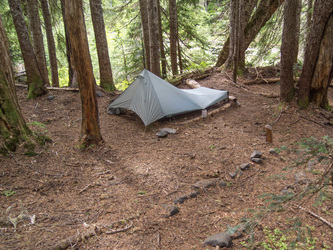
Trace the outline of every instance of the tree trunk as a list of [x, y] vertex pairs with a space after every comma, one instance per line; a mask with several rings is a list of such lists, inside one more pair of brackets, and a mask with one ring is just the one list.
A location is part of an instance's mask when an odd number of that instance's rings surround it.
[[45, 27], [47, 39], [48, 48], [50, 64], [51, 68], [52, 84], [53, 87], [59, 87], [59, 81], [58, 70], [56, 54], [56, 49], [53, 35], [52, 31], [52, 27], [51, 18], [48, 5], [48, 1], [46, 0], [40, 0], [43, 13], [43, 15]]
[[30, 130], [26, 124], [23, 117], [18, 103], [14, 82], [13, 70], [10, 57], [8, 41], [6, 35], [3, 24], [1, 14], [0, 17], [0, 101], [0, 148], [0, 154], [6, 154], [6, 150], [15, 151], [21, 140], [22, 141], [29, 141], [29, 138], [32, 134]]
[[161, 12], [160, 0], [157, 0], [158, 6], [158, 18], [159, 36], [160, 47], [161, 59], [162, 77], [163, 79], [167, 78], [167, 68], [165, 52], [164, 47], [163, 36], [162, 29]]
[[299, 51], [299, 40], [301, 24], [301, 16], [302, 4], [302, 0], [295, 0], [295, 4], [297, 5], [296, 18], [296, 25], [295, 38], [293, 47], [295, 47], [295, 48], [293, 56], [293, 62], [295, 65], [298, 61], [297, 62]]
[[37, 0], [28, 0], [27, 3], [27, 7], [29, 20], [30, 30], [32, 34], [32, 41], [34, 52], [36, 56], [38, 67], [44, 83], [48, 86], [50, 85], [46, 61], [44, 44], [42, 31], [38, 8], [37, 4]]
[[157, 7], [157, 0], [149, 0], [149, 8], [148, 6], [149, 14], [149, 28], [150, 48], [150, 66], [151, 72], [160, 77], [161, 76], [160, 65], [160, 53], [159, 46], [160, 48], [159, 41], [158, 18]]
[[100, 78], [100, 86], [104, 89], [108, 91], [114, 91], [115, 89], [112, 73], [111, 66], [108, 49], [108, 45], [106, 35], [104, 21], [103, 16], [103, 12], [101, 0], [90, 0], [90, 7], [93, 25], [95, 36], [97, 51], [99, 64]]
[[310, 101], [323, 108], [329, 110], [330, 108], [327, 94], [328, 90], [328, 87], [332, 80], [333, 74], [333, 13], [332, 13], [326, 26], [323, 38], [322, 37], [321, 43], [318, 60], [317, 59], [315, 71], [311, 84]]
[[28, 99], [33, 99], [39, 96], [41, 96], [47, 93], [47, 90], [44, 85], [43, 79], [38, 68], [36, 57], [34, 53], [33, 48], [30, 42], [28, 33], [25, 21], [18, 0], [8, 0], [8, 1], [13, 19], [18, 38], [25, 67], [27, 77], [28, 87]]
[[142, 30], [144, 41], [144, 56], [145, 60], [144, 61], [144, 68], [145, 68], [150, 71], [150, 41], [149, 34], [148, 15], [148, 0], [139, 0], [140, 10], [141, 18], [141, 22]]
[[293, 67], [295, 52], [296, 49], [295, 45], [298, 40], [297, 37], [297, 16], [298, 6], [297, 1], [293, 0], [286, 0], [284, 7], [284, 21], [282, 38], [281, 53], [281, 70], [280, 101], [285, 102], [289, 102], [293, 100], [294, 94]]
[[79, 86], [82, 106], [82, 114], [81, 133], [80, 138], [81, 142], [81, 146], [85, 147], [102, 141], [102, 137], [100, 132], [97, 99], [95, 91], [95, 82], [89, 50], [87, 35], [85, 25], [82, 0], [78, 1], [65, 1], [65, 9], [66, 23], [71, 44], [71, 51], [73, 55], [75, 67], [77, 71], [78, 82]]
[[[257, 35], [261, 29], [271, 17], [278, 8], [285, 0], [261, 0], [255, 12], [247, 24], [244, 32], [245, 36], [244, 41], [244, 46], [242, 50], [246, 51], [247, 48]], [[217, 60], [216, 67], [220, 67], [225, 63], [228, 58], [229, 54], [230, 38], [228, 37], [225, 42]]]
[[306, 108], [311, 100], [310, 98], [311, 88], [311, 84], [313, 80], [315, 72], [319, 76], [326, 74], [330, 76], [330, 72], [316, 72], [316, 63], [317, 65], [321, 46], [324, 45], [322, 41], [325, 31], [330, 29], [326, 27], [329, 19], [332, 14], [333, 10], [333, 1], [317, 0], [314, 5], [313, 18], [311, 26], [311, 30], [309, 36], [306, 46], [304, 61], [299, 83], [300, 89], [299, 88], [298, 105], [302, 108]]
[[74, 66], [73, 58], [71, 50], [71, 42], [69, 36], [67, 27], [66, 23], [65, 8], [65, 0], [61, 0], [61, 4], [62, 14], [64, 25], [65, 34], [66, 42], [66, 53], [68, 65], [69, 82], [67, 86], [76, 87], [78, 86], [77, 73], [77, 72]]
[[177, 75], [178, 74], [177, 57], [177, 9], [176, 0], [169, 0], [169, 6], [170, 22], [169, 20], [170, 26], [170, 56], [172, 73], [173, 75]]
[[306, 40], [308, 40], [308, 37], [310, 32], [312, 19], [313, 5], [313, 0], [307, 0], [307, 6], [306, 23], [306, 31], [307, 37], [306, 35]]

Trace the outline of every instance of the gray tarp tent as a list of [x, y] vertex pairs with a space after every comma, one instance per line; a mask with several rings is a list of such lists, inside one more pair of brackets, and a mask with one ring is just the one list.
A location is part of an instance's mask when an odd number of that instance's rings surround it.
[[155, 121], [164, 117], [175, 115], [192, 111], [204, 109], [227, 98], [229, 92], [202, 87], [195, 89], [180, 89], [167, 82], [145, 69], [139, 75], [135, 81], [116, 99], [107, 107], [108, 114], [120, 114], [120, 108], [130, 109], [138, 114], [146, 126]]

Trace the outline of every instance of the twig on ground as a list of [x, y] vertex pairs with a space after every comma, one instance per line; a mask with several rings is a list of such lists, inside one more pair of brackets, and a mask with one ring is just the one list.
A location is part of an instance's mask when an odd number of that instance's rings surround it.
[[333, 224], [325, 219], [309, 210], [298, 205], [296, 205], [298, 208], [305, 211], [314, 217], [320, 220], [326, 224], [331, 228], [333, 229]]
[[90, 184], [88, 184], [88, 185], [78, 192], [78, 194], [80, 194], [88, 189], [88, 188], [94, 186]]

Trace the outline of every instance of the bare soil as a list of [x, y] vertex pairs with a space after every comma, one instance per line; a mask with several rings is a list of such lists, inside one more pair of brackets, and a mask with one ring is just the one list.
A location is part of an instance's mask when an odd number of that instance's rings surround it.
[[[209, 235], [224, 231], [245, 221], [253, 221], [252, 228], [233, 241], [232, 249], [244, 249], [253, 246], [263, 250], [262, 242], [269, 242], [266, 230], [280, 229], [288, 238], [288, 242], [295, 240], [298, 232], [302, 232], [305, 239], [313, 239], [315, 248], [320, 249], [325, 246], [333, 248], [332, 228], [294, 205], [298, 204], [333, 223], [333, 201], [328, 198], [319, 206], [313, 206], [313, 197], [286, 204], [283, 211], [264, 212], [261, 217], [255, 217], [267, 204], [261, 196], [267, 193], [281, 194], [290, 185], [294, 185], [292, 192], [300, 192], [306, 187], [306, 183], [299, 183], [295, 186], [295, 174], [302, 173], [309, 179], [318, 178], [306, 170], [306, 165], [293, 167], [298, 155], [291, 151], [283, 151], [278, 155], [269, 153], [269, 149], [282, 147], [297, 148], [297, 143], [303, 138], [314, 137], [319, 139], [326, 135], [333, 137], [333, 113], [314, 107], [300, 111], [295, 104], [279, 106], [279, 84], [242, 85], [248, 78], [240, 79], [239, 85], [232, 84], [228, 75], [216, 72], [199, 82], [202, 86], [229, 91], [230, 95], [235, 96], [241, 105], [228, 108], [205, 119], [191, 119], [199, 113], [158, 121], [146, 128], [137, 115], [112, 116], [107, 114], [106, 107], [116, 96], [105, 93], [98, 100], [101, 129], [104, 143], [82, 150], [78, 148], [81, 120], [80, 96], [78, 92], [62, 91], [50, 91], [48, 95], [34, 100], [26, 100], [27, 91], [23, 88], [16, 88], [22, 112], [33, 130], [46, 134], [52, 141], [37, 149], [38, 155], [30, 157], [23, 155], [23, 147], [8, 157], [0, 156], [0, 211], [0, 249], [46, 249], [64, 246], [80, 249], [201, 249], [212, 248], [202, 244]], [[208, 187], [195, 191], [192, 185], [198, 181], [211, 178], [220, 178], [228, 185]], [[5, 219], [17, 217], [21, 213], [36, 217], [34, 225], [27, 219], [19, 222], [16, 229]], [[252, 76], [277, 77], [276, 69], [260, 69]], [[249, 159], [254, 149], [263, 153], [263, 162], [257, 165]], [[165, 138], [157, 138], [156, 133], [164, 127], [176, 129], [176, 134], [170, 134]], [[251, 163], [249, 168], [232, 179], [229, 172], [235, 172], [239, 164]], [[195, 192], [199, 194], [181, 204], [173, 204], [174, 199]], [[273, 128], [273, 143], [266, 143], [265, 127], [269, 123]], [[179, 213], [168, 217], [171, 204], [179, 207]], [[330, 86], [329, 95], [331, 106], [333, 101], [333, 90]], [[47, 98], [52, 95], [53, 101]]]

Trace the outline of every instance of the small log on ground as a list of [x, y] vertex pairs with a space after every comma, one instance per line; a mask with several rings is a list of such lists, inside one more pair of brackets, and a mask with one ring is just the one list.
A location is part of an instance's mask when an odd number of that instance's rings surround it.
[[185, 82], [189, 87], [193, 89], [201, 87], [201, 85], [196, 81], [192, 79], [186, 79]]
[[[269, 78], [267, 79], [261, 78], [258, 79], [246, 81], [242, 84], [246, 85], [250, 85], [263, 84], [267, 84], [276, 83], [280, 81], [280, 78]], [[297, 82], [299, 81], [299, 77], [297, 77], [293, 80]]]

